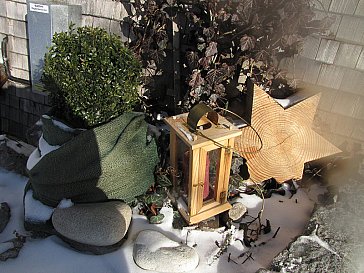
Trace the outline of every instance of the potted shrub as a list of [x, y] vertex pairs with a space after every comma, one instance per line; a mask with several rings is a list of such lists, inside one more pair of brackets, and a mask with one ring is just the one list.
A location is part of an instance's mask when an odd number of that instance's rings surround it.
[[[76, 210], [91, 210], [82, 214], [86, 217], [78, 222], [86, 222], [98, 213], [101, 218], [110, 213], [110, 219], [120, 212], [125, 211], [128, 216], [121, 216], [120, 220], [127, 230], [131, 217], [131, 209], [122, 208], [115, 202], [110, 203], [111, 207], [100, 213], [100, 209], [105, 206], [105, 202], [111, 199], [130, 203], [136, 197], [146, 192], [154, 180], [154, 171], [158, 161], [155, 139], [147, 137], [147, 125], [144, 114], [131, 111], [139, 101], [138, 89], [140, 82], [141, 65], [130, 50], [124, 47], [118, 36], [111, 35], [101, 28], [82, 27], [53, 35], [53, 43], [45, 57], [43, 81], [49, 93], [52, 110], [50, 115], [42, 115], [43, 134], [39, 142], [39, 147], [31, 155], [27, 164], [29, 179], [26, 196], [30, 190], [33, 197], [48, 206], [56, 207], [64, 199], [69, 199], [74, 203], [97, 203], [91, 207], [83, 205], [75, 206]], [[57, 210], [54, 227], [65, 239], [74, 243], [76, 248], [83, 250], [87, 244], [87, 250], [100, 254], [111, 249], [105, 250], [99, 247], [93, 247], [93, 242], [76, 240], [82, 236], [62, 233], [63, 218], [70, 212]], [[107, 238], [120, 238], [125, 235], [126, 229], [120, 237], [119, 226], [100, 220], [100, 224], [106, 227], [93, 229], [92, 225], [86, 225], [90, 232], [96, 232], [95, 238], [107, 237], [107, 233], [113, 234], [112, 226], [117, 229], [115, 235]], [[71, 219], [65, 219], [66, 230], [77, 230]], [[115, 240], [108, 243], [118, 247], [120, 242]], [[33, 227], [31, 223], [25, 227]]]
[[83, 27], [77, 30], [70, 28], [69, 32], [54, 34], [53, 43], [45, 57], [44, 70], [42, 80], [45, 85], [46, 89], [50, 91], [50, 102], [53, 108], [54, 115], [78, 126], [89, 128], [108, 121], [125, 112], [131, 111], [138, 102], [138, 94], [137, 90], [140, 84], [141, 66], [130, 50], [124, 47], [119, 37], [115, 35], [111, 35], [101, 28]]

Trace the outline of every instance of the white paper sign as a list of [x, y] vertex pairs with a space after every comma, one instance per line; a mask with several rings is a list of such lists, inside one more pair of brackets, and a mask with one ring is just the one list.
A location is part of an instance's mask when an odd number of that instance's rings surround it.
[[38, 4], [34, 3], [30, 3], [30, 11], [38, 12], [43, 13], [49, 13], [49, 6], [47, 5]]

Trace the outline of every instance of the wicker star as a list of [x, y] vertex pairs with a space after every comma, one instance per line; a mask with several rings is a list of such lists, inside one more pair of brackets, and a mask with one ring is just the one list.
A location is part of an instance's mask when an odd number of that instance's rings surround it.
[[333, 145], [311, 129], [317, 106], [320, 98], [320, 94], [314, 95], [295, 105], [285, 110], [265, 92], [258, 87], [255, 87], [254, 94], [251, 124], [260, 136], [263, 145], [259, 150], [260, 142], [256, 134], [251, 128], [247, 127], [243, 129], [243, 134], [236, 143], [236, 149], [242, 152], [240, 154], [248, 160], [248, 165], [251, 178], [255, 181], [262, 181], [274, 177], [278, 182], [282, 183], [292, 178], [301, 179], [303, 171], [304, 163], [341, 152], [338, 148]]

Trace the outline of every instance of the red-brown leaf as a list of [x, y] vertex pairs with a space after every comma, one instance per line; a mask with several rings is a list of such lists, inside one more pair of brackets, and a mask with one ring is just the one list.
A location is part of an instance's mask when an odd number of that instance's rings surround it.
[[241, 50], [244, 51], [250, 50], [254, 48], [255, 46], [255, 38], [253, 37], [247, 36], [249, 35], [244, 35], [240, 40], [240, 42]]
[[206, 57], [215, 56], [213, 55], [217, 54], [217, 43], [215, 42], [210, 42], [207, 48], [206, 49], [205, 55]]
[[191, 80], [189, 82], [189, 87], [190, 85], [193, 89], [199, 87], [197, 86], [202, 86], [200, 85], [204, 84], [204, 80], [199, 70], [195, 70], [192, 75], [191, 78]]

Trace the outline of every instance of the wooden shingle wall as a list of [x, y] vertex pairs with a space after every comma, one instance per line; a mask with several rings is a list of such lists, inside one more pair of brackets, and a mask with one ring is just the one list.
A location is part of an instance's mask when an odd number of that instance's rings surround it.
[[316, 130], [337, 145], [341, 145], [344, 141], [364, 144], [364, 0], [323, 0], [321, 5], [317, 1], [313, 1], [317, 18], [321, 18], [327, 15], [333, 17], [334, 21], [329, 30], [323, 35], [314, 35], [307, 38], [303, 46], [302, 52], [294, 58], [282, 60], [281, 67], [287, 69], [290, 76], [299, 79], [304, 87], [323, 92], [315, 122]]

